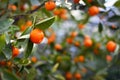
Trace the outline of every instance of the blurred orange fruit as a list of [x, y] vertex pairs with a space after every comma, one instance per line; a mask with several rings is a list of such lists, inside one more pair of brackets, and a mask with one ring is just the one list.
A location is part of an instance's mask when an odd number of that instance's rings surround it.
[[81, 55], [81, 56], [78, 57], [79, 61], [80, 62], [84, 62], [85, 61], [85, 57]]
[[98, 14], [99, 12], [99, 8], [96, 6], [92, 6], [88, 9], [88, 13], [90, 16], [94, 16]]
[[55, 9], [56, 5], [54, 1], [47, 1], [46, 3], [45, 1], [45, 6], [46, 10], [47, 10], [51, 11]]
[[62, 48], [63, 47], [59, 44], [55, 44], [55, 49], [57, 50], [61, 50]]
[[12, 50], [12, 57], [15, 57], [19, 55], [19, 53], [20, 53], [18, 48], [17, 47], [13, 47]]
[[75, 73], [74, 75], [75, 79], [80, 80], [82, 77], [80, 73]]
[[106, 45], [107, 50], [110, 52], [114, 52], [116, 48], [117, 44], [115, 42], [111, 41], [109, 41]]
[[34, 63], [38, 62], [37, 61], [37, 57], [33, 56], [32, 58], [31, 56], [31, 61]]
[[74, 0], [72, 1], [76, 4], [79, 3], [80, 0]]
[[78, 24], [78, 28], [81, 29], [85, 28], [84, 24]]
[[66, 79], [68, 80], [72, 80], [73, 75], [72, 74], [71, 72], [67, 72], [65, 75]]
[[85, 39], [84, 40], [84, 46], [87, 47], [91, 47], [93, 43], [91, 39], [87, 38]]

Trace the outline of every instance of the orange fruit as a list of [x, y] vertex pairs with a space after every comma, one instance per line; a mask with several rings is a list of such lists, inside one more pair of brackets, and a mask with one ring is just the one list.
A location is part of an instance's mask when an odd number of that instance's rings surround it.
[[88, 13], [90, 16], [94, 16], [98, 14], [99, 12], [99, 8], [96, 6], [92, 6], [88, 9]]
[[28, 20], [25, 25], [29, 27], [30, 26], [32, 25], [32, 21]]
[[113, 61], [112, 60], [112, 56], [108, 55], [106, 55], [106, 60], [109, 62]]
[[79, 3], [80, 0], [74, 0], [72, 1], [76, 4]]
[[78, 24], [78, 28], [81, 29], [83, 29], [85, 27], [84, 24]]
[[17, 9], [16, 5], [12, 4], [9, 4], [8, 8], [13, 11], [16, 11]]
[[51, 11], [55, 9], [56, 5], [55, 2], [51, 1], [47, 1], [46, 3], [45, 1], [45, 6], [46, 10], [47, 10]]
[[38, 62], [37, 61], [37, 59], [34, 55], [32, 58], [31, 56], [31, 61], [34, 63]]
[[55, 9], [53, 12], [54, 15], [60, 16], [61, 12], [60, 9]]
[[93, 43], [91, 39], [87, 38], [89, 39], [85, 38], [87, 39], [84, 39], [84, 46], [87, 47], [91, 47]]
[[30, 38], [31, 42], [38, 44], [41, 42], [42, 42], [42, 41], [44, 38], [44, 34], [42, 30], [38, 29], [33, 29], [35, 30], [32, 30], [30, 34]]
[[107, 50], [110, 52], [114, 52], [114, 50], [115, 50], [117, 45], [116, 44], [115, 42], [111, 41], [109, 41], [106, 46]]
[[73, 42], [73, 38], [68, 38], [66, 39], [67, 43], [72, 44]]
[[82, 77], [80, 73], [75, 73], [74, 75], [75, 79], [80, 80]]
[[74, 42], [74, 45], [77, 47], [81, 46], [80, 45], [80, 43], [81, 42], [78, 41]]
[[59, 44], [55, 44], [55, 49], [57, 50], [61, 50], [62, 48], [63, 47]]
[[65, 76], [67, 80], [71, 80], [73, 76], [72, 77], [72, 73], [68, 72], [65, 74]]
[[21, 25], [20, 30], [21, 31], [25, 31], [27, 28], [27, 26], [25, 25]]
[[78, 32], [74, 31], [72, 32], [71, 32], [70, 36], [74, 38], [75, 37], [78, 35]]
[[20, 53], [18, 48], [17, 47], [13, 47], [12, 50], [12, 57], [15, 57], [19, 55], [19, 53]]
[[82, 55], [78, 57], [79, 61], [80, 62], [84, 62], [85, 60], [84, 55], [83, 57]]
[[56, 38], [56, 34], [54, 33], [53, 32], [50, 36], [49, 38], [48, 36], [48, 44], [50, 44], [54, 42]]
[[12, 63], [13, 62], [9, 61], [6, 63], [8, 67], [12, 65]]
[[66, 20], [68, 19], [68, 16], [65, 14], [61, 14], [60, 17], [61, 19]]

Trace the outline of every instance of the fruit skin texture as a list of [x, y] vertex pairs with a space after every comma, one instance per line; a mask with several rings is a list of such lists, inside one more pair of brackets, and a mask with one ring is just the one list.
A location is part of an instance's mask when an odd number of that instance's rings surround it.
[[67, 80], [72, 80], [72, 74], [69, 72], [68, 71], [65, 75]]
[[87, 47], [91, 47], [92, 45], [93, 44], [91, 39], [87, 38], [84, 40], [84, 46]]
[[81, 75], [80, 73], [75, 73], [74, 76], [77, 80], [80, 80], [82, 76]]
[[76, 4], [79, 3], [80, 0], [74, 0], [72, 1]]
[[117, 45], [116, 44], [115, 42], [111, 41], [109, 41], [106, 46], [107, 50], [110, 52], [114, 52], [114, 50], [115, 50]]
[[30, 37], [31, 42], [38, 44], [44, 39], [44, 34], [42, 30], [38, 29], [34, 29], [32, 32], [31, 30]]
[[99, 12], [99, 8], [96, 6], [92, 6], [88, 9], [88, 13], [90, 16], [94, 16], [98, 14]]
[[12, 49], [12, 57], [15, 57], [19, 55], [19, 53], [20, 53], [18, 48], [14, 47]]
[[48, 1], [45, 3], [45, 7], [47, 11], [48, 10], [51, 11], [55, 9], [56, 5], [53, 1]]

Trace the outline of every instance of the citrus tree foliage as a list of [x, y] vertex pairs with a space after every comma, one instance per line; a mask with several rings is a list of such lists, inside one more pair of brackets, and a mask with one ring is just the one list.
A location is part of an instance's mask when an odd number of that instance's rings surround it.
[[119, 6], [120, 2], [119, 0], [115, 2], [113, 6], [108, 8], [105, 4], [107, 2], [104, 0], [0, 0], [0, 80], [119, 80], [119, 65], [119, 43], [120, 45], [119, 38], [120, 40], [119, 32], [120, 10]]

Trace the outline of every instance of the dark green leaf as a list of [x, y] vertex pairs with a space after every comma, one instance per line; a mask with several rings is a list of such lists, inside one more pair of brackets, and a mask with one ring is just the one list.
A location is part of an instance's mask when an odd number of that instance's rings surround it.
[[114, 5], [114, 6], [119, 7], [120, 7], [120, 0], [118, 0]]
[[18, 61], [18, 64], [25, 66], [29, 65], [31, 62], [29, 59], [20, 59], [22, 60]]
[[3, 70], [2, 74], [1, 75], [2, 80], [22, 80], [19, 78], [14, 74], [7, 70]]
[[7, 44], [3, 50], [3, 52], [5, 56], [8, 60], [11, 59], [12, 55], [12, 46], [9, 42], [9, 44]]
[[0, 35], [0, 53], [1, 51], [5, 46], [6, 42], [5, 39], [5, 35], [4, 34]]
[[101, 33], [103, 30], [103, 26], [100, 22], [98, 26], [98, 31]]
[[6, 19], [1, 21], [0, 22], [0, 33], [2, 33], [8, 30], [8, 29], [14, 21], [15, 20], [10, 19]]
[[40, 28], [38, 29], [44, 30], [48, 28], [52, 25], [55, 20], [55, 16], [48, 18], [43, 20], [39, 22], [35, 25], [35, 28]]
[[29, 38], [29, 41], [28, 41], [25, 53], [25, 57], [28, 58], [29, 57], [31, 53], [33, 48], [33, 44], [30, 40]]
[[117, 15], [110, 17], [108, 20], [108, 21], [113, 22], [120, 21], [120, 16], [118, 15]]

